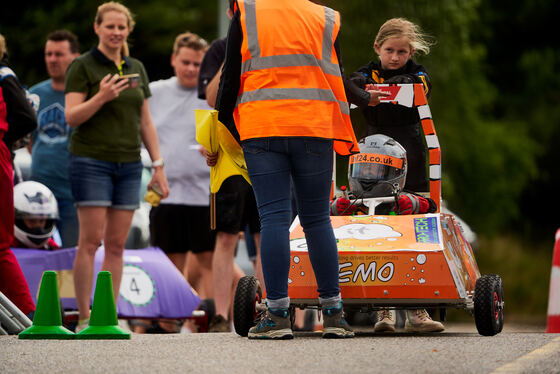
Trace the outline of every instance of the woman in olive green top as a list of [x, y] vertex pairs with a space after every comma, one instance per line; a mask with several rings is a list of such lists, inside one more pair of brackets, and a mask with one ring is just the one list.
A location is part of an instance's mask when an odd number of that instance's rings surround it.
[[[134, 210], [140, 205], [138, 200], [142, 165], [140, 159], [140, 149], [142, 140], [150, 155], [154, 171], [149, 187], [157, 184], [165, 198], [170, 194], [159, 150], [157, 135], [149, 110], [148, 99], [150, 95], [147, 75], [141, 62], [128, 56], [127, 38], [134, 25], [130, 11], [120, 3], [108, 2], [99, 6], [93, 27], [99, 39], [98, 45], [89, 52], [75, 59], [67, 71], [65, 93], [67, 122], [74, 129], [70, 143], [70, 165], [69, 169], [73, 193], [78, 210], [80, 232], [77, 253], [74, 264], [74, 284], [80, 319], [77, 331], [88, 326], [90, 299], [93, 280], [95, 252], [103, 240], [106, 255], [101, 269], [112, 272], [114, 295], [118, 297], [122, 274], [124, 245], [130, 228]], [[122, 76], [134, 74], [132, 79]]]

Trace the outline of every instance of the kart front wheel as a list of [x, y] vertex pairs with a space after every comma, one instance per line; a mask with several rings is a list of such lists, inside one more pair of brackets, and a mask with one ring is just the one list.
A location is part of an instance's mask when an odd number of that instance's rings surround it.
[[234, 299], [233, 320], [236, 333], [242, 336], [247, 336], [250, 328], [254, 326], [258, 315], [257, 305], [261, 303], [262, 297], [262, 293], [260, 285], [257, 279], [253, 276], [245, 276], [239, 280], [236, 290]]
[[476, 280], [474, 299], [474, 312], [475, 322], [478, 332], [484, 336], [492, 336], [502, 331], [504, 320], [504, 297], [502, 279], [497, 275], [491, 274], [483, 276]]

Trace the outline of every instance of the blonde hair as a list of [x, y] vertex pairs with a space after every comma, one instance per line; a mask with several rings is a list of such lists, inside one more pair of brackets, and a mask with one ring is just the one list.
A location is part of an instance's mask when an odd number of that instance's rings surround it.
[[4, 36], [1, 33], [0, 36], [0, 61], [3, 58], [6, 51], [6, 44]]
[[380, 47], [382, 46], [384, 42], [391, 38], [398, 38], [402, 37], [407, 38], [412, 49], [419, 51], [427, 55], [430, 51], [430, 47], [436, 43], [431, 40], [431, 37], [423, 33], [420, 27], [404, 18], [393, 18], [386, 21], [380, 28], [374, 42], [374, 46], [376, 45]]
[[[103, 21], [103, 15], [110, 11], [115, 11], [124, 14], [127, 18], [128, 22], [129, 34], [134, 30], [135, 22], [133, 16], [129, 9], [121, 3], [111, 1], [100, 5], [97, 9], [97, 11], [94, 22], [99, 26]], [[125, 40], [123, 45], [122, 52], [122, 56], [129, 56], [129, 49], [127, 41]]]
[[177, 54], [180, 48], [184, 47], [192, 49], [196, 51], [201, 51], [206, 52], [208, 48], [208, 43], [202, 38], [196, 34], [187, 31], [178, 35], [175, 39], [173, 50], [173, 54]]

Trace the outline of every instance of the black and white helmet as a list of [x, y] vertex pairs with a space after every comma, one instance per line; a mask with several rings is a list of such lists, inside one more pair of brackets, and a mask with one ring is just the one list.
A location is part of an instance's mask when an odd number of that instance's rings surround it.
[[348, 178], [351, 192], [357, 197], [363, 198], [393, 196], [403, 189], [405, 183], [407, 171], [407, 163], [406, 150], [395, 140], [387, 136], [379, 134], [374, 134], [359, 141], [360, 154], [351, 155], [349, 165]]
[[[59, 216], [56, 198], [50, 189], [41, 183], [33, 181], [26, 181], [14, 185], [15, 224], [14, 231], [15, 237], [23, 244], [31, 248], [44, 248], [48, 240], [53, 234], [56, 228], [56, 221]], [[23, 219], [46, 219], [45, 227], [38, 227], [30, 228], [24, 223]]]

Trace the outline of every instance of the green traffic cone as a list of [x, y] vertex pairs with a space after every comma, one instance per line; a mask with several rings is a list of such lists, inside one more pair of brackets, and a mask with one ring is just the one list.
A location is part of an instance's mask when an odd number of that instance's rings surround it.
[[131, 333], [118, 326], [117, 314], [113, 290], [112, 279], [111, 273], [107, 271], [100, 271], [98, 274], [91, 313], [88, 327], [76, 334], [76, 339], [130, 339]]
[[33, 320], [33, 325], [18, 334], [18, 339], [74, 339], [76, 334], [62, 326], [62, 320], [59, 296], [57, 282], [57, 273], [54, 271], [45, 271], [42, 276], [36, 309]]

